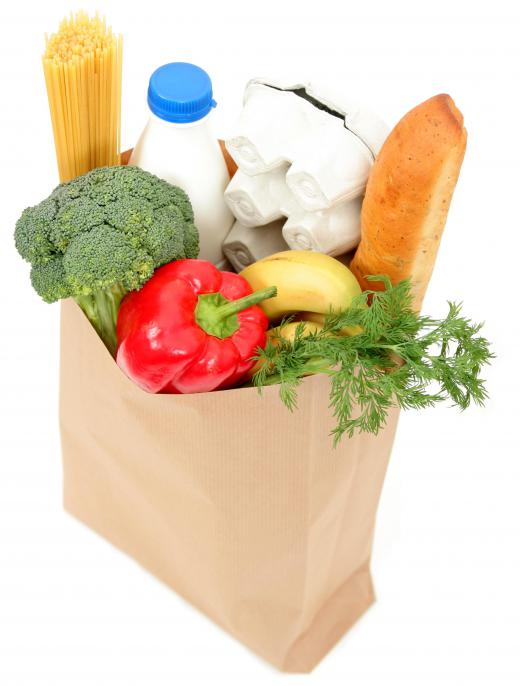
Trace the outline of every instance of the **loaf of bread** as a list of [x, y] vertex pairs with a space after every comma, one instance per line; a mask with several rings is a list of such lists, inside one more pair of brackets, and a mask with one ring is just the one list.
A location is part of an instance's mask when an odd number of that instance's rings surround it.
[[415, 309], [420, 310], [431, 275], [451, 200], [465, 152], [467, 134], [463, 124], [463, 118], [450, 96], [443, 94], [433, 97], [414, 108], [403, 117], [388, 136], [371, 170], [361, 211], [361, 240], [350, 266], [363, 288], [376, 289], [383, 286], [365, 279], [366, 274], [387, 274], [394, 284], [406, 278], [411, 278]]

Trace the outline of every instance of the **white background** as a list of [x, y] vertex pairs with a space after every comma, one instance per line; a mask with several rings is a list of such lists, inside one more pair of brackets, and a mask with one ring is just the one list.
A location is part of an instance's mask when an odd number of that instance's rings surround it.
[[214, 116], [215, 132], [224, 136], [239, 111], [244, 84], [250, 77], [288, 72], [318, 83], [330, 79], [344, 83], [345, 92], [377, 110], [391, 126], [410, 108], [439, 91], [450, 93], [464, 114], [469, 134], [468, 149], [424, 311], [442, 316], [447, 299], [463, 300], [468, 317], [486, 321], [486, 332], [498, 357], [487, 374], [490, 397], [487, 407], [461, 413], [448, 407], [402, 416], [379, 512], [373, 567], [379, 601], [309, 677], [278, 674], [122, 555], [62, 511], [60, 450], [57, 417], [59, 308], [42, 303], [29, 286], [28, 267], [13, 250], [12, 231], [21, 209], [44, 198], [58, 181], [40, 58], [44, 37], [75, 4], [27, 1], [3, 3], [0, 31], [2, 177], [0, 359], [0, 685], [5, 686], [41, 686], [199, 684], [332, 684], [495, 685], [520, 683], [520, 466], [518, 401], [520, 376], [519, 238], [520, 24], [516, 2], [314, 2], [141, 2], [82, 2], [82, 7], [104, 11], [113, 27], [124, 34], [123, 136], [126, 147], [134, 142], [146, 120], [145, 93], [150, 72], [164, 61], [191, 60], [210, 71], [219, 105]]

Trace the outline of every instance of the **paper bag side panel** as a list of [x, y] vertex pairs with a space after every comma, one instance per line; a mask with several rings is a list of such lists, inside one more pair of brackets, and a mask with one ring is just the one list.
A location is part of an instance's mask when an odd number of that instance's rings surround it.
[[[385, 430], [376, 436], [360, 434], [342, 442], [335, 451], [313, 449], [310, 457], [309, 484], [310, 514], [307, 556], [306, 601], [304, 605], [299, 633], [295, 637], [284, 664], [285, 671], [309, 671], [333, 646], [371, 604], [374, 598], [369, 568], [377, 507], [398, 421], [399, 411], [395, 409], [390, 412]], [[315, 414], [323, 421], [319, 408]]]

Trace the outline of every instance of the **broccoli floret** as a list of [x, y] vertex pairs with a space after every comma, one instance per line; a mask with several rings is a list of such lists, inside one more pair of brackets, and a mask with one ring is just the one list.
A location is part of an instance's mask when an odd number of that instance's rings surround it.
[[199, 251], [199, 235], [194, 223], [186, 224], [186, 228], [184, 236], [184, 249], [185, 253], [190, 255], [194, 254], [198, 255]]
[[[190, 231], [192, 225], [186, 223], [179, 208], [174, 206], [170, 206], [156, 211], [156, 222], [150, 226], [144, 237], [144, 244], [147, 250], [160, 262], [164, 262], [164, 254], [170, 254], [171, 253], [179, 255], [198, 253], [198, 243], [194, 250], [187, 249], [186, 242], [186, 237], [196, 232]], [[163, 240], [163, 236], [166, 236], [166, 240]]]
[[25, 209], [15, 227], [15, 244], [20, 255], [32, 265], [31, 280], [34, 288], [47, 303], [73, 296], [83, 309], [111, 352], [115, 353], [117, 312], [121, 300], [127, 292], [140, 288], [159, 266], [176, 259], [198, 257], [198, 235], [189, 198], [184, 191], [137, 167], [116, 166], [97, 169], [59, 186], [41, 204]]
[[33, 264], [31, 271], [31, 282], [34, 288], [46, 303], [50, 303], [56, 300], [56, 295], [58, 295], [59, 299], [68, 297], [70, 293], [63, 264], [63, 256], [59, 255], [44, 263]]
[[49, 230], [49, 237], [56, 249], [63, 253], [66, 251], [71, 240], [76, 236], [88, 231], [94, 227], [104, 224], [105, 220], [105, 211], [89, 199], [84, 197], [79, 197], [71, 200], [62, 206], [57, 213], [56, 220], [51, 223]]
[[15, 236], [15, 245], [20, 255], [27, 261], [34, 265], [49, 262], [56, 254], [56, 250], [50, 238], [50, 226], [57, 212], [57, 204], [53, 198], [49, 197], [37, 206], [28, 208], [24, 210], [16, 225]]

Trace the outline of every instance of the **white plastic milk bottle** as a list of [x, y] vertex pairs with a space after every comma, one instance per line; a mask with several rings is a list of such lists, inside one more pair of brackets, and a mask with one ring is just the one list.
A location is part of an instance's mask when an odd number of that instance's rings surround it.
[[222, 243], [232, 226], [234, 219], [224, 199], [224, 191], [229, 181], [229, 174], [218, 142], [208, 125], [209, 114], [216, 104], [213, 98], [211, 79], [203, 69], [189, 63], [177, 62], [161, 66], [150, 77], [148, 92], [148, 104], [151, 112], [149, 120], [131, 156], [130, 163], [154, 174], [183, 189], [188, 195], [191, 201], [200, 238], [200, 258], [208, 260], [220, 267], [223, 262]]

